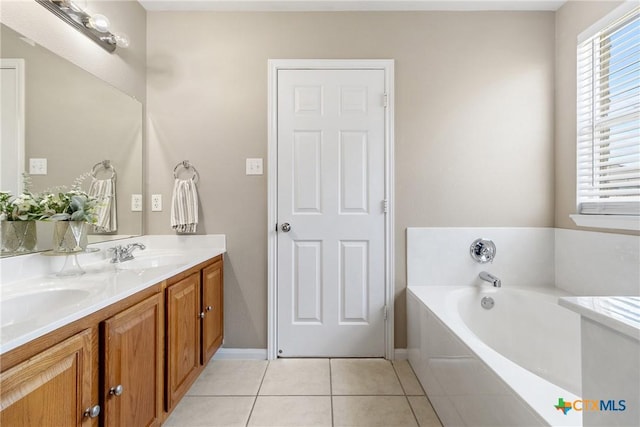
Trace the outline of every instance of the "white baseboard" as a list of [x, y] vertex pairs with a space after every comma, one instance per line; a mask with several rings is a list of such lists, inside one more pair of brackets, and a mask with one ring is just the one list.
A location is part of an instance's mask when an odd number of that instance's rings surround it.
[[407, 360], [408, 358], [408, 352], [406, 348], [396, 348], [394, 352], [395, 361], [396, 360]]
[[256, 349], [234, 348], [220, 348], [214, 355], [213, 359], [222, 360], [267, 360], [267, 349]]
[[[217, 360], [267, 360], [267, 349], [255, 349], [233, 348], [220, 348], [216, 353], [213, 358]], [[397, 348], [394, 352], [394, 356], [395, 360], [408, 360], [408, 353], [406, 348]]]

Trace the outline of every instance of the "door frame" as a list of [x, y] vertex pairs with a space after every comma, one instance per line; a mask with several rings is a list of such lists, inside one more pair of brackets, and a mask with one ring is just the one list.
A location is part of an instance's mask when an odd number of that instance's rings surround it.
[[267, 160], [268, 204], [267, 238], [268, 244], [268, 328], [267, 359], [272, 360], [277, 359], [277, 291], [277, 233], [276, 229], [277, 215], [277, 178], [278, 174], [277, 157], [277, 116], [278, 70], [326, 70], [330, 69], [341, 70], [359, 69], [364, 70], [383, 70], [385, 75], [386, 102], [384, 139], [385, 153], [385, 169], [384, 173], [385, 199], [387, 203], [387, 213], [385, 219], [385, 303], [386, 307], [385, 320], [385, 358], [393, 361], [395, 352], [394, 343], [394, 299], [395, 295], [394, 274], [394, 108], [394, 60], [368, 60], [276, 59], [269, 59], [268, 64], [268, 156]]
[[[16, 85], [15, 90], [16, 102], [15, 106], [16, 114], [16, 128], [17, 132], [16, 139], [10, 143], [15, 143], [15, 158], [11, 159], [17, 165], [17, 172], [11, 188], [0, 188], [0, 190], [13, 190], [20, 194], [23, 190], [24, 181], [23, 174], [25, 170], [25, 158], [26, 154], [25, 135], [25, 123], [26, 119], [25, 112], [25, 60], [21, 58], [0, 58], [0, 68], [5, 69], [13, 69], [16, 73]], [[9, 142], [3, 141], [3, 145]]]

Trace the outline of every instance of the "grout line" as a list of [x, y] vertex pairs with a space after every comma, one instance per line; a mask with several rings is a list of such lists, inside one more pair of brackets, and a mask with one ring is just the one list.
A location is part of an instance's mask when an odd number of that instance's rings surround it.
[[263, 384], [268, 369], [271, 362], [272, 361], [267, 361], [267, 364], [264, 371], [261, 379], [260, 384], [256, 393], [253, 404], [249, 413], [249, 417], [247, 418], [246, 427], [248, 427], [248, 425], [254, 410], [260, 390]]
[[428, 398], [426, 391], [423, 386], [419, 379], [418, 379], [417, 375], [414, 370], [411, 364], [407, 360], [407, 365], [408, 365], [410, 369], [417, 381], [422, 391], [424, 396]]
[[336, 426], [335, 425], [334, 415], [333, 398], [333, 394], [332, 373], [332, 367], [331, 369], [332, 364], [331, 363], [332, 359], [330, 358], [328, 359], [329, 365], [329, 377], [330, 387], [329, 391], [330, 395], [330, 399], [331, 419], [331, 423], [332, 427]]
[[397, 371], [396, 366], [393, 362], [390, 362], [393, 368], [395, 374], [399, 382], [404, 393], [404, 396], [407, 403], [414, 417], [417, 426], [420, 426], [420, 423], [415, 412], [413, 407], [412, 406], [403, 384]]
[[406, 391], [403, 384], [397, 371], [394, 363], [390, 361], [389, 362], [391, 365], [395, 375], [400, 385], [403, 392], [403, 395], [406, 396]]
[[[433, 405], [430, 400], [425, 389], [420, 381], [417, 376], [411, 364], [412, 363], [407, 362], [408, 365], [411, 370], [411, 371], [417, 380], [420, 387], [423, 393], [423, 395], [417, 397], [425, 397], [429, 406], [430, 407], [432, 412], [435, 414], [437, 419], [440, 424], [440, 427], [444, 425], [440, 417], [437, 413], [433, 407]], [[412, 410], [413, 412], [413, 407]]]

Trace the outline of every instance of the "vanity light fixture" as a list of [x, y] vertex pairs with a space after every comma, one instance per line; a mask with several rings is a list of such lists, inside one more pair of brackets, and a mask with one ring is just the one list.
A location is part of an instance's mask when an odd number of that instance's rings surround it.
[[100, 14], [92, 14], [86, 10], [86, 0], [35, 0], [57, 16], [88, 37], [109, 52], [114, 52], [117, 46], [123, 48], [129, 47], [129, 40], [128, 36], [122, 33], [113, 33], [109, 31], [110, 25], [109, 19], [105, 16]]

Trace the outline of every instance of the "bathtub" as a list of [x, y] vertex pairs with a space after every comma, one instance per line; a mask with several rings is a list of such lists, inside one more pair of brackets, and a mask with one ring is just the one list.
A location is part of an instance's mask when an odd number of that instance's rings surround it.
[[[556, 304], [558, 297], [567, 295], [555, 289], [542, 287], [522, 288], [505, 287], [499, 288], [483, 286], [409, 286], [407, 294], [408, 332], [408, 354], [410, 363], [428, 395], [438, 415], [445, 426], [532, 426], [536, 425], [577, 426], [582, 424], [581, 411], [569, 410], [566, 415], [555, 407], [561, 397], [566, 403], [578, 399], [581, 394], [580, 316]], [[495, 304], [490, 310], [481, 306], [482, 297], [491, 297]]]

